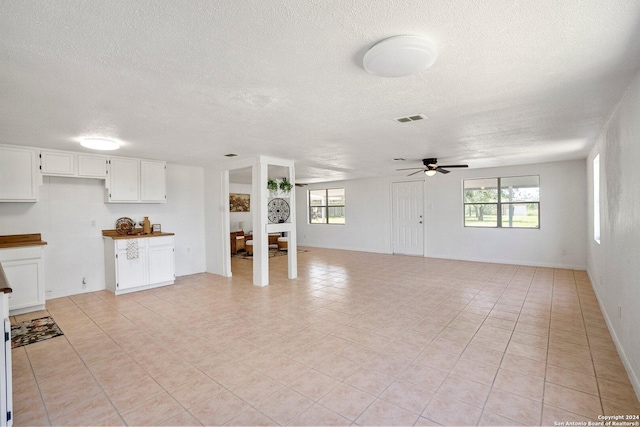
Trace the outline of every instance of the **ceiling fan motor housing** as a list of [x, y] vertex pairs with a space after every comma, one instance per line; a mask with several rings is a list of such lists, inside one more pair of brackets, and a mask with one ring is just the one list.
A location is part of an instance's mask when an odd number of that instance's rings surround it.
[[423, 159], [423, 162], [424, 166], [430, 169], [432, 168], [436, 168], [437, 166], [437, 158], [425, 158], [427, 159]]

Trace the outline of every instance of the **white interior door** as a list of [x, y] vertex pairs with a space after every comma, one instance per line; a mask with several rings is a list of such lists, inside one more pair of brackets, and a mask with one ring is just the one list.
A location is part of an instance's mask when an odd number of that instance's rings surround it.
[[393, 232], [392, 241], [392, 250], [394, 254], [417, 255], [423, 256], [424, 252], [423, 209], [423, 181], [409, 181], [405, 182], [397, 182], [392, 184], [392, 204], [393, 208], [392, 219], [392, 228]]

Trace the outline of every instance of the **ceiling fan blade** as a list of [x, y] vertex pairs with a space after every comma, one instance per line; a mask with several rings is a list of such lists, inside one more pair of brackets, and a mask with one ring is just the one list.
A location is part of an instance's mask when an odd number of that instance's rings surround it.
[[450, 171], [442, 168], [443, 167], [438, 167], [437, 166], [436, 171], [441, 173], [446, 174], [450, 173]]
[[415, 168], [415, 167], [413, 168], [406, 168], [396, 169], [396, 171], [409, 170], [415, 170], [417, 169], [422, 170], [425, 168], [423, 167]]
[[462, 165], [446, 165], [438, 166], [441, 168], [467, 168], [468, 166], [469, 165], [464, 165], [460, 164]]
[[420, 170], [419, 170], [415, 172], [409, 174], [406, 176], [411, 176], [421, 172], [424, 170], [422, 169]]

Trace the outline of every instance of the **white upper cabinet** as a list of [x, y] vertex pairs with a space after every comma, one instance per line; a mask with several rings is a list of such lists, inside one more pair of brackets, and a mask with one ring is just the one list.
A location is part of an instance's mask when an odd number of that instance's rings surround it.
[[139, 202], [139, 195], [140, 177], [139, 175], [140, 163], [139, 159], [117, 158], [112, 157], [109, 161], [109, 178], [108, 201], [114, 203], [132, 203]]
[[105, 180], [107, 203], [166, 203], [166, 162], [161, 161], [80, 153], [75, 152], [8, 145], [0, 145], [0, 202], [36, 202], [43, 176], [53, 176], [101, 179]]
[[161, 161], [144, 160], [129, 158], [117, 158], [111, 157], [109, 161], [109, 172], [107, 201], [111, 203], [166, 203], [166, 163]]
[[158, 161], [140, 160], [141, 182], [140, 188], [141, 192], [141, 202], [152, 202], [161, 203], [166, 202], [166, 184], [165, 179], [166, 163], [164, 162]]
[[76, 157], [75, 153], [70, 152], [42, 150], [40, 154], [41, 164], [41, 171], [43, 175], [49, 175], [72, 176], [76, 175]]
[[0, 146], [0, 202], [36, 202], [38, 199], [38, 192], [40, 183], [40, 179], [37, 150], [32, 148], [27, 148], [11, 146]]
[[42, 175], [91, 178], [105, 179], [107, 175], [107, 156], [94, 155], [71, 152], [52, 150], [41, 150], [40, 154]]
[[108, 158], [105, 156], [81, 154], [78, 154], [78, 176], [90, 178], [99, 178], [103, 179], [107, 177]]

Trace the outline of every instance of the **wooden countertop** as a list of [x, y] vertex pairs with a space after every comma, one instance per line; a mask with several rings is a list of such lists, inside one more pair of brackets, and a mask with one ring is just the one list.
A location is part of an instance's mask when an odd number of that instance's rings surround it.
[[120, 234], [114, 229], [108, 230], [102, 230], [102, 236], [107, 237], [117, 240], [118, 239], [123, 239], [146, 238], [151, 237], [172, 236], [176, 234], [174, 233], [159, 232], [148, 234], [143, 234], [141, 229], [135, 229], [136, 234], [131, 235], [127, 234], [126, 235]]
[[34, 234], [30, 234], [10, 235], [0, 236], [0, 249], [7, 248], [12, 248], [30, 246], [38, 246], [47, 245], [47, 242], [41, 240], [41, 233], [36, 233]]

